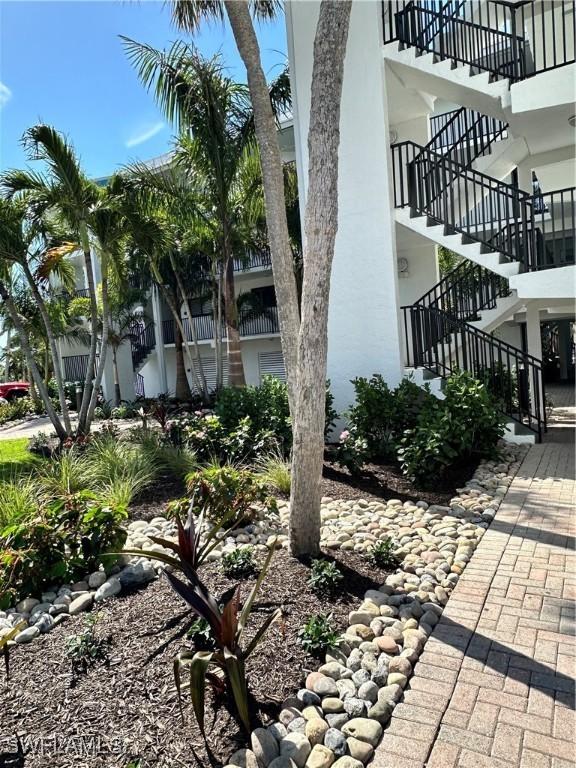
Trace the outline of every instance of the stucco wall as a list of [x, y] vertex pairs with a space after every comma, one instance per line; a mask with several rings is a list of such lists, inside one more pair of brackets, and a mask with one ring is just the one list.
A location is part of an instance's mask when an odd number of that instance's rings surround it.
[[[329, 316], [328, 369], [337, 408], [344, 408], [351, 402], [353, 390], [349, 381], [356, 376], [381, 372], [393, 386], [401, 379], [401, 361], [398, 316], [398, 285], [396, 272], [395, 239], [388, 174], [389, 160], [389, 131], [381, 43], [380, 3], [359, 2], [352, 5], [349, 40], [346, 56], [342, 101], [339, 177], [339, 224], [333, 265]], [[317, 0], [309, 2], [287, 2], [286, 16], [294, 111], [296, 153], [301, 191], [301, 206], [305, 203], [307, 180], [307, 138], [309, 119], [313, 43], [319, 7]]]

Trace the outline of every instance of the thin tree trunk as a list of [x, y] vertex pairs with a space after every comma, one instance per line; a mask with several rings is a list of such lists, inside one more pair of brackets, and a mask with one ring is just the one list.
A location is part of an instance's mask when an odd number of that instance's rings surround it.
[[72, 431], [68, 406], [66, 398], [63, 376], [53, 326], [43, 298], [38, 289], [31, 271], [28, 264], [24, 261], [22, 265], [26, 278], [33, 295], [43, 321], [46, 332], [56, 383], [58, 390], [58, 397], [62, 415], [63, 422], [66, 430], [70, 435]]
[[11, 347], [11, 337], [12, 335], [10, 327], [7, 331], [7, 336], [5, 356], [5, 362], [4, 381], [9, 383], [10, 379], [10, 369], [11, 357], [10, 353]]
[[101, 293], [102, 303], [102, 333], [98, 365], [93, 385], [85, 422], [85, 434], [90, 432], [91, 425], [105, 368], [108, 347], [110, 320], [110, 312], [108, 296], [108, 272], [107, 257], [103, 254], [101, 259], [102, 281], [102, 289]]
[[224, 304], [227, 338], [228, 378], [228, 386], [233, 387], [244, 387], [246, 383], [242, 358], [236, 299], [234, 287], [234, 280], [233, 259], [231, 255], [227, 255], [225, 259]]
[[291, 552], [295, 557], [319, 553], [320, 527], [321, 476], [323, 463], [328, 310], [331, 272], [338, 221], [338, 151], [340, 139], [340, 112], [344, 62], [352, 0], [322, 0], [315, 37], [311, 93], [310, 124], [308, 138], [309, 163], [308, 192], [305, 217], [304, 260], [301, 319], [298, 341], [298, 372], [293, 429], [292, 472], [289, 531]]
[[32, 379], [36, 385], [49, 417], [60, 440], [64, 441], [68, 435], [54, 408], [47, 389], [33, 355], [28, 336], [21, 320], [14, 302], [4, 283], [0, 281], [0, 296], [3, 300], [19, 337], [21, 347], [32, 375]]
[[176, 324], [175, 331], [175, 355], [176, 359], [175, 364], [175, 397], [180, 400], [184, 401], [188, 401], [192, 399], [192, 395], [187, 377], [183, 349], [183, 339], [178, 326]]
[[28, 378], [30, 385], [30, 396], [35, 406], [41, 402], [41, 399], [38, 394], [30, 368], [28, 366]]
[[87, 373], [84, 385], [83, 393], [80, 410], [78, 417], [78, 425], [77, 430], [78, 434], [86, 434], [87, 430], [87, 418], [93, 391], [93, 379], [96, 362], [98, 335], [98, 312], [96, 292], [93, 270], [91, 250], [87, 231], [85, 231], [81, 239], [83, 246], [84, 259], [87, 276], [87, 286], [89, 291], [90, 305], [91, 339], [89, 354], [87, 365]]
[[214, 277], [212, 289], [212, 310], [214, 333], [215, 361], [216, 365], [216, 382], [215, 386], [217, 394], [223, 387], [223, 368], [222, 345], [221, 291], [220, 268], [220, 263], [216, 265], [218, 272]]
[[[172, 253], [169, 254], [170, 262], [177, 284], [179, 293], [186, 312], [189, 319], [190, 326], [196, 365], [202, 394], [207, 402], [208, 396], [208, 391], [201, 358], [199, 351], [196, 330], [193, 319], [187, 296], [187, 292], [180, 278], [180, 275]], [[188, 340], [183, 333], [183, 342], [188, 348]]]
[[282, 160], [278, 142], [277, 130], [266, 80], [262, 67], [259, 47], [249, 10], [249, 3], [245, 0], [225, 0], [226, 9], [238, 49], [247, 71], [247, 76], [254, 116], [256, 137], [260, 153], [266, 211], [266, 220], [278, 310], [281, 343], [287, 376], [290, 410], [293, 415], [297, 372], [297, 341], [300, 323], [296, 285], [286, 214]]
[[119, 380], [119, 376], [117, 358], [117, 348], [112, 346], [113, 380], [114, 378], [114, 403], [115, 407], [119, 407], [121, 403], [121, 392]]

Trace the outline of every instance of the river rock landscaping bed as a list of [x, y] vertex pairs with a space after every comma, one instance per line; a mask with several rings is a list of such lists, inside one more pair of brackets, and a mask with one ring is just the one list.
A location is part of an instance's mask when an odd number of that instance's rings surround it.
[[[369, 760], [416, 661], [451, 592], [494, 515], [527, 449], [505, 443], [499, 460], [482, 463], [471, 478], [445, 506], [418, 501], [352, 499], [344, 501], [324, 497], [322, 507], [322, 549], [346, 565], [352, 586], [335, 606], [303, 599], [302, 610], [288, 610], [281, 633], [277, 628], [253, 662], [248, 674], [260, 692], [267, 691], [273, 707], [256, 707], [262, 726], [252, 733], [249, 747], [225, 752], [226, 744], [240, 746], [243, 739], [228, 716], [209, 732], [212, 745], [220, 734], [224, 750], [214, 762], [154, 762], [149, 765], [226, 765], [250, 768], [360, 768]], [[134, 593], [134, 589], [155, 580], [162, 567], [150, 560], [142, 558], [118, 565], [108, 574], [98, 570], [76, 584], [59, 586], [22, 601], [0, 615], [0, 637], [22, 621], [26, 625], [15, 639], [18, 645], [49, 642], [53, 649], [57, 638], [45, 637], [55, 627], [90, 609], [104, 607], [117, 601], [138, 600], [145, 610], [147, 590]], [[262, 554], [275, 538], [279, 547], [287, 547], [288, 503], [279, 500], [277, 511], [262, 511], [251, 524], [231, 532], [212, 556], [216, 559], [235, 548], [251, 545]], [[344, 631], [339, 649], [328, 654], [320, 668], [296, 650], [296, 635], [303, 613], [330, 609]], [[127, 547], [159, 548], [148, 536], [175, 536], [174, 522], [160, 516], [130, 523]], [[366, 564], [363, 557], [379, 539], [392, 537], [399, 565], [394, 573], [384, 574]], [[291, 567], [297, 576], [294, 588], [305, 594], [305, 567], [280, 554], [277, 581], [285, 581]], [[166, 665], [162, 685], [171, 687], [170, 656], [183, 633], [155, 659]], [[179, 609], [161, 581], [164, 621]], [[139, 615], [133, 610], [125, 625], [116, 623], [119, 644]], [[286, 599], [273, 590], [258, 598], [268, 607]], [[175, 726], [180, 727], [173, 689], [169, 703]], [[287, 674], [271, 668], [276, 663], [293, 665]], [[28, 653], [28, 647], [15, 651], [13, 665], [18, 668], [18, 653]], [[125, 765], [107, 760], [86, 765]], [[285, 698], [281, 703], [269, 694], [272, 689]], [[284, 643], [290, 648], [284, 658], [278, 644]], [[228, 586], [225, 579], [215, 577], [217, 585]], [[207, 566], [215, 574], [216, 562]], [[165, 719], [160, 730], [171, 726]], [[264, 662], [265, 671], [255, 668]], [[194, 740], [195, 750], [202, 743]]]

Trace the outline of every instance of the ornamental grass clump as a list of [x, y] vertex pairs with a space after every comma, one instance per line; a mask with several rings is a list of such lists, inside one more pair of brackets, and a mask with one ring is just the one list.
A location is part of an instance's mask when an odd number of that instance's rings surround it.
[[255, 463], [255, 476], [268, 488], [289, 497], [291, 487], [290, 461], [285, 458], [280, 450], [276, 449], [260, 456]]

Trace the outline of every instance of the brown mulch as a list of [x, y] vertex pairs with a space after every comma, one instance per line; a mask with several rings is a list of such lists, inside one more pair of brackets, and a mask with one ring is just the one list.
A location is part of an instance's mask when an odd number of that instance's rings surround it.
[[434, 489], [417, 487], [403, 475], [398, 464], [380, 463], [366, 463], [359, 478], [351, 476], [347, 469], [337, 467], [328, 463], [324, 464], [322, 483], [322, 494], [331, 498], [351, 500], [362, 498], [368, 500], [379, 501], [399, 498], [402, 502], [422, 500], [430, 504], [448, 505], [456, 492], [456, 488], [461, 487], [471, 478], [478, 465], [478, 459], [451, 468], [444, 478], [434, 480]]
[[[184, 724], [181, 720], [171, 665], [177, 651], [193, 647], [185, 634], [192, 618], [163, 578], [143, 589], [113, 600], [101, 607], [95, 633], [102, 638], [110, 637], [108, 664], [99, 664], [74, 680], [65, 651], [65, 636], [79, 633], [84, 628], [82, 617], [71, 618], [65, 625], [27, 645], [15, 647], [11, 653], [11, 675], [8, 683], [0, 676], [0, 751], [15, 749], [15, 734], [26, 737], [31, 750], [25, 761], [26, 768], [197, 768], [222, 765], [234, 750], [246, 745], [242, 730], [226, 706], [214, 707], [211, 698], [206, 710], [207, 750], [192, 713], [188, 690], [183, 686]], [[252, 615], [251, 626], [256, 629], [269, 611], [281, 606], [284, 618], [272, 627], [246, 664], [255, 723], [267, 723], [277, 715], [280, 702], [301, 687], [308, 671], [317, 668], [319, 662], [306, 654], [296, 639], [299, 627], [313, 614], [331, 612], [338, 629], [344, 628], [348, 612], [361, 600], [366, 589], [382, 584], [386, 573], [370, 567], [356, 554], [340, 552], [335, 557], [345, 575], [342, 592], [336, 601], [316, 598], [306, 586], [309, 568], [280, 551], [275, 556]], [[236, 582], [223, 576], [217, 563], [202, 568], [203, 581], [219, 596], [230, 594]], [[242, 598], [246, 597], [254, 578], [242, 582]]]

